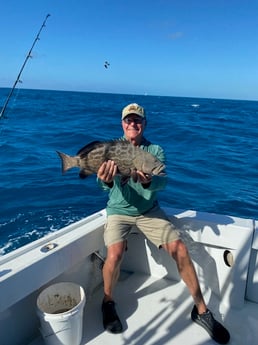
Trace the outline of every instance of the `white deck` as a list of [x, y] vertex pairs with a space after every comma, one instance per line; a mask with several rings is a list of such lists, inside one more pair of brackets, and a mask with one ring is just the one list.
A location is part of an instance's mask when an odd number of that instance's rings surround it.
[[[124, 332], [117, 335], [111, 334], [103, 330], [101, 309], [102, 295], [102, 288], [99, 288], [90, 300], [87, 300], [84, 312], [83, 337], [81, 345], [167, 345], [177, 345], [181, 344], [196, 345], [214, 345], [215, 343], [209, 336], [205, 330], [191, 321], [190, 315], [193, 305], [192, 299], [189, 295], [187, 290], [182, 282], [176, 282], [166, 279], [155, 278], [151, 276], [137, 273], [123, 275], [116, 288], [116, 294], [117, 310], [124, 327]], [[243, 310], [231, 309], [222, 314], [223, 305], [218, 311], [219, 306], [219, 302], [213, 298], [210, 307], [218, 320], [222, 321], [231, 333], [231, 339], [230, 344], [237, 345], [243, 345], [243, 341], [246, 345], [257, 344], [257, 327], [258, 323], [257, 314], [257, 304], [245, 303]], [[44, 343], [41, 337], [40, 337], [28, 345], [43, 345]], [[209, 301], [209, 295], [204, 297]]]
[[[40, 291], [53, 283], [63, 281], [71, 281], [84, 287], [87, 298], [84, 312], [82, 345], [179, 345], [183, 344], [196, 345], [216, 345], [205, 330], [191, 321], [190, 314], [193, 306], [193, 302], [184, 283], [180, 280], [175, 263], [165, 251], [159, 250], [145, 239], [140, 232], [134, 230], [128, 240], [128, 250], [125, 254], [122, 266], [122, 274], [115, 291], [115, 299], [119, 316], [124, 326], [124, 333], [116, 335], [103, 331], [101, 307], [103, 294], [102, 283], [102, 275], [99, 255], [105, 258], [105, 249], [103, 241], [103, 227], [105, 223], [105, 212], [101, 211], [44, 238], [39, 240], [1, 258], [0, 290], [2, 298], [0, 300], [0, 345], [45, 345], [39, 331], [39, 320], [36, 314], [36, 301]], [[230, 345], [257, 345], [258, 333], [258, 225], [256, 221], [221, 215], [207, 214], [191, 211], [168, 210], [171, 216], [175, 216], [183, 239], [186, 243], [196, 268], [200, 283], [208, 306], [216, 318], [227, 327], [231, 335]], [[232, 265], [226, 260], [228, 252], [234, 260]], [[44, 248], [50, 244], [56, 244], [48, 252]], [[10, 331], [10, 324], [15, 332]]]

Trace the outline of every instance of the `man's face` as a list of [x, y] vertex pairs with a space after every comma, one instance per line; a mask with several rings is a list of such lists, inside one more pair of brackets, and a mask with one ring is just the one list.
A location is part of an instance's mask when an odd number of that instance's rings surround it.
[[127, 116], [122, 120], [122, 125], [123, 129], [126, 139], [133, 142], [137, 144], [140, 144], [144, 130], [146, 123], [146, 119], [139, 116], [135, 114], [131, 114]]

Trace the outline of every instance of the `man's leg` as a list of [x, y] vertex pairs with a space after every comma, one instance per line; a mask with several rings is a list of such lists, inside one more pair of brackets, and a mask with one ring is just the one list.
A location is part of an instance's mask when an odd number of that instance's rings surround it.
[[198, 310], [199, 314], [206, 312], [207, 308], [200, 287], [199, 283], [194, 266], [190, 257], [187, 249], [184, 243], [180, 240], [177, 240], [161, 246], [175, 259], [179, 273], [189, 290], [194, 300], [194, 302]]
[[194, 266], [187, 249], [184, 243], [180, 239], [161, 246], [175, 259], [178, 269], [179, 273], [189, 290], [193, 298], [195, 305], [192, 311], [191, 316], [192, 320], [204, 328], [214, 340], [220, 344], [227, 344], [230, 339], [230, 335], [228, 331], [219, 322], [215, 320], [212, 314], [208, 309], [204, 300]]
[[122, 242], [116, 243], [108, 247], [107, 252], [107, 257], [104, 264], [103, 269], [104, 291], [104, 297], [102, 305], [103, 320], [103, 324], [104, 328], [112, 333], [121, 333], [123, 329], [121, 322], [116, 312], [115, 308], [115, 304], [113, 300], [113, 291], [119, 276], [120, 270], [120, 266], [123, 258], [123, 254], [125, 250], [126, 246], [126, 241]]
[[103, 268], [104, 291], [104, 302], [113, 300], [113, 291], [116, 283], [119, 277], [120, 271], [120, 267], [123, 257], [124, 252], [126, 247], [126, 241], [122, 242], [116, 243], [108, 247], [107, 251], [107, 255]]

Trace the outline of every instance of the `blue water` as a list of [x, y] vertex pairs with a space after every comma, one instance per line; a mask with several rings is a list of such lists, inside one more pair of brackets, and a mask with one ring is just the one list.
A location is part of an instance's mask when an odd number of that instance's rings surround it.
[[[5, 118], [0, 120], [0, 155], [1, 159], [0, 182], [0, 254], [4, 254], [84, 217], [105, 207], [107, 195], [97, 188], [95, 175], [81, 181], [78, 176], [78, 170], [74, 169], [62, 176], [60, 160], [55, 151], [59, 150], [73, 155], [87, 143], [93, 140], [112, 139], [121, 135], [120, 112], [127, 103], [138, 102], [147, 109], [148, 122], [145, 134], [147, 138], [164, 147], [167, 155], [167, 172], [169, 176], [169, 182], [166, 190], [160, 193], [160, 203], [164, 206], [231, 215], [247, 218], [258, 219], [257, 197], [258, 193], [258, 132], [257, 128], [258, 102], [193, 98], [146, 96], [17, 89], [8, 106]], [[0, 105], [3, 105], [9, 90], [0, 88]]]

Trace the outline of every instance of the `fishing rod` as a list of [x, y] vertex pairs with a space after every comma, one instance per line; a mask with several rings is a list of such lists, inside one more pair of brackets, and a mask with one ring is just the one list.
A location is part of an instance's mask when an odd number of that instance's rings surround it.
[[44, 27], [46, 26], [46, 22], [50, 14], [47, 14], [47, 15], [42, 25], [41, 26], [39, 31], [36, 37], [35, 38], [30, 50], [29, 51], [21, 68], [18, 75], [16, 80], [5, 102], [0, 114], [0, 119], [2, 118], [4, 114], [10, 99], [18, 82], [21, 82], [20, 77], [27, 62], [29, 58], [32, 58], [32, 51], [37, 41], [40, 40], [40, 34], [43, 28]]

